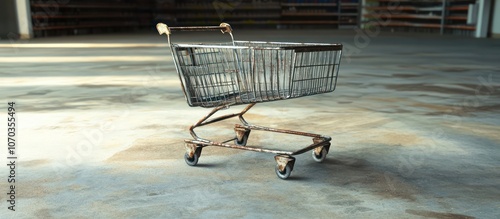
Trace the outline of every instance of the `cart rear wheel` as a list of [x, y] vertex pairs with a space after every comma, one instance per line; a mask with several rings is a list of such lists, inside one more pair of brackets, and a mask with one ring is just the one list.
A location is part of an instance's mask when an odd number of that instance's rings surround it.
[[316, 154], [315, 150], [312, 150], [312, 155], [313, 159], [317, 162], [323, 162], [326, 157], [327, 153], [327, 149], [324, 147], [323, 146], [319, 154]]
[[290, 165], [288, 164], [284, 167], [286, 168], [282, 171], [279, 170], [279, 165], [277, 165], [276, 164], [275, 171], [277, 175], [280, 179], [286, 179], [291, 175], [292, 169]]
[[196, 153], [192, 156], [194, 157], [189, 157], [189, 154], [187, 153], [185, 153], [184, 158], [186, 163], [190, 166], [194, 166], [198, 163], [199, 157], [200, 156]]

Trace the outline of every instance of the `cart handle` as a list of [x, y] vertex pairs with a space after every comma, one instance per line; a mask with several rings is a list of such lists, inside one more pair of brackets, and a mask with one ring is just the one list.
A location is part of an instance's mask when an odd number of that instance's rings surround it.
[[222, 23], [218, 26], [201, 26], [181, 27], [168, 27], [166, 24], [162, 23], [157, 23], [156, 27], [160, 35], [165, 34], [170, 35], [172, 31], [206, 31], [221, 30], [222, 33], [230, 33], [233, 31], [232, 30], [231, 26], [227, 23]]

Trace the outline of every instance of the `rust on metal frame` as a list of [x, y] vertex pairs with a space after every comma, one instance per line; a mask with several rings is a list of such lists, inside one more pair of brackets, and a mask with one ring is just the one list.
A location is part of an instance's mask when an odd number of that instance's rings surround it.
[[[331, 137], [327, 136], [304, 132], [282, 129], [278, 129], [248, 124], [243, 116], [246, 113], [257, 103], [251, 103], [240, 112], [236, 113], [223, 115], [215, 118], [208, 119], [220, 110], [229, 108], [229, 106], [220, 106], [215, 108], [203, 118], [189, 128], [191, 134], [195, 140], [185, 140], [186, 143], [198, 145], [202, 147], [209, 146], [216, 146], [252, 151], [288, 155], [294, 155], [301, 154], [310, 150], [317, 148], [327, 147], [327, 151], [329, 149]], [[243, 138], [244, 134], [250, 130], [259, 130], [279, 133], [290, 134], [309, 137], [313, 137], [313, 144], [296, 151], [290, 151], [270, 149], [258, 147], [246, 146], [225, 143], [235, 139], [231, 139], [223, 142], [216, 142], [199, 137], [194, 131], [195, 128], [228, 119], [238, 116], [243, 124], [235, 124], [236, 137], [240, 142]]]
[[288, 164], [290, 167], [290, 171], [293, 171], [293, 169], [295, 162], [295, 158], [288, 155], [276, 155], [275, 158], [276, 161], [278, 166], [279, 171], [283, 172], [285, 169]]
[[232, 31], [232, 29], [230, 25], [226, 23], [221, 23], [220, 26], [199, 26], [181, 27], [168, 27], [170, 31], [205, 31], [216, 30], [220, 30], [224, 33], [231, 33]]

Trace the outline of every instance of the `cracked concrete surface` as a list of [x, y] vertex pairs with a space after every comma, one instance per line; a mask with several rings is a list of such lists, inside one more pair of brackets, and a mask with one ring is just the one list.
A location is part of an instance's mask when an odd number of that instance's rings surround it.
[[[289, 100], [259, 104], [247, 114], [250, 123], [313, 132], [332, 136], [332, 146], [325, 162], [320, 164], [313, 161], [309, 153], [298, 155], [294, 170], [288, 181], [280, 180], [275, 176], [273, 155], [212, 147], [204, 148], [198, 167], [189, 167], [183, 161], [183, 139], [191, 137], [186, 128], [207, 113], [210, 109], [188, 107], [184, 99], [165, 39], [153, 32], [138, 34], [57, 37], [14, 42], [0, 40], [1, 118], [6, 119], [6, 101], [16, 101], [18, 113], [18, 164], [16, 212], [7, 211], [7, 167], [2, 164], [0, 186], [2, 218], [334, 218], [500, 218], [500, 76], [500, 41], [442, 36], [411, 35], [382, 33], [361, 44], [353, 31], [307, 30], [239, 30], [235, 29], [235, 39], [301, 42], [340, 42], [346, 45], [336, 92]], [[294, 148], [310, 144], [311, 139], [285, 135], [252, 131], [248, 143], [252, 145], [269, 145], [274, 148]], [[233, 120], [200, 129], [199, 135], [222, 139], [232, 136]], [[217, 34], [199, 35], [180, 33], [172, 40], [182, 42], [227, 40]], [[0, 163], [7, 163], [6, 154], [1, 152]], [[6, 125], [2, 125], [0, 131], [6, 133]], [[234, 106], [229, 111], [240, 109]]]

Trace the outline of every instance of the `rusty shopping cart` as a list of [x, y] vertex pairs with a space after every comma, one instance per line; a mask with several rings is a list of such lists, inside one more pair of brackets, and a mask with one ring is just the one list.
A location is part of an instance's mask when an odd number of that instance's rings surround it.
[[[219, 26], [185, 27], [170, 27], [160, 22], [157, 26], [159, 34], [167, 34], [174, 62], [188, 105], [210, 108], [214, 108], [211, 112], [189, 128], [192, 139], [185, 140], [186, 152], [184, 157], [187, 164], [193, 166], [197, 164], [203, 148], [207, 146], [216, 146], [260, 152], [274, 153], [277, 164], [275, 170], [278, 177], [282, 179], [288, 178], [294, 166], [295, 160], [293, 156], [312, 150], [313, 159], [321, 163], [329, 152], [331, 137], [317, 134], [258, 126], [250, 124], [244, 119], [244, 115], [257, 103], [294, 98], [335, 91], [341, 57], [342, 45], [338, 44], [323, 44], [276, 42], [234, 41], [230, 24], [223, 23]], [[299, 150], [294, 151], [278, 150], [261, 147], [246, 145], [251, 130], [258, 130], [312, 137], [313, 143]], [[175, 44], [171, 43], [170, 35], [172, 31], [203, 31], [205, 30], [220, 30], [231, 35], [231, 42], [214, 44]], [[238, 117], [242, 124], [235, 124], [235, 137], [224, 142], [217, 142], [199, 137], [194, 131], [195, 128], [235, 117]], [[217, 111], [240, 104], [249, 104], [241, 112], [220, 116], [210, 119]]]

